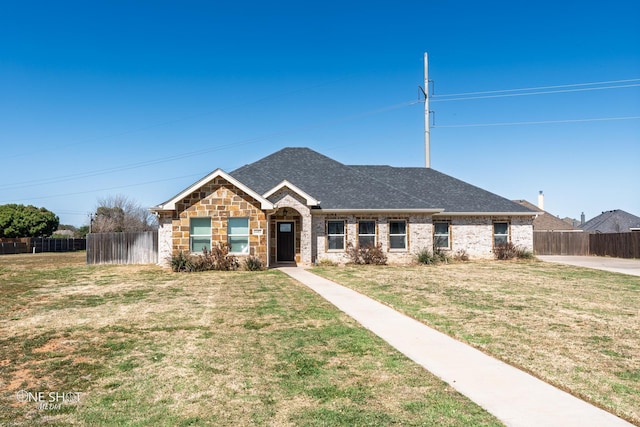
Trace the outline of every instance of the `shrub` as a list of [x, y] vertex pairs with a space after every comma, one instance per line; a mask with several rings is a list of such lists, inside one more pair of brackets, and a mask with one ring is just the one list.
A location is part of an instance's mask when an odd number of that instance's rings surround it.
[[249, 271], [259, 271], [264, 269], [264, 267], [262, 261], [258, 258], [254, 256], [250, 256], [244, 259], [244, 268]]
[[450, 258], [446, 251], [440, 248], [436, 248], [434, 251], [434, 255], [436, 258], [438, 262], [447, 263], [449, 263], [451, 259]]
[[430, 265], [441, 263], [448, 263], [450, 260], [450, 258], [444, 250], [437, 248], [432, 252], [429, 249], [423, 248], [416, 255], [416, 261], [421, 264]]
[[190, 259], [190, 255], [182, 251], [173, 254], [170, 259], [170, 264], [172, 271], [176, 272], [189, 271], [188, 269], [191, 262]]
[[533, 259], [534, 257], [533, 253], [521, 247], [515, 245], [511, 242], [507, 242], [509, 243], [499, 245], [495, 247], [494, 252], [495, 259], [500, 260], [525, 259]]
[[494, 253], [495, 259], [500, 260], [509, 260], [513, 259], [517, 257], [517, 248], [513, 243], [509, 242], [508, 243], [500, 244], [494, 248]]
[[425, 265], [435, 264], [436, 260], [432, 253], [428, 249], [424, 248], [423, 247], [416, 255], [416, 261], [421, 264], [427, 264]]
[[326, 258], [321, 258], [323, 259], [317, 259], [316, 261], [316, 265], [319, 266], [326, 267], [330, 267], [337, 266], [338, 264], [330, 259]]
[[236, 270], [239, 268], [240, 264], [237, 257], [228, 254], [229, 246], [225, 243], [217, 243], [209, 252], [205, 247], [202, 257], [205, 264], [206, 270], [224, 270], [222, 271]]
[[467, 250], [462, 249], [458, 249], [453, 256], [454, 261], [469, 261], [469, 256], [466, 251]]
[[228, 254], [228, 244], [220, 243], [210, 250], [204, 249], [202, 254], [195, 255], [180, 251], [172, 255], [170, 259], [170, 266], [174, 272], [189, 272], [215, 270], [221, 270], [226, 271], [238, 269], [240, 264], [235, 256]]
[[387, 256], [383, 250], [381, 244], [375, 246], [371, 245], [367, 245], [362, 247], [355, 247], [349, 242], [348, 249], [348, 255], [354, 264], [363, 264], [386, 265], [387, 261]]
[[530, 260], [535, 258], [533, 252], [520, 247], [517, 250], [517, 258], [520, 259], [525, 259]]

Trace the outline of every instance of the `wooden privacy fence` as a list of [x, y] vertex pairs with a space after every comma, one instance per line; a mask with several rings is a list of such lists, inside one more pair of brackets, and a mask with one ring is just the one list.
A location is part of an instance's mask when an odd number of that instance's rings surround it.
[[158, 235], [157, 231], [150, 231], [148, 232], [125, 232], [103, 233], [92, 233], [87, 235], [87, 264], [150, 264], [157, 263], [158, 259]]
[[534, 253], [537, 255], [589, 255], [589, 234], [582, 232], [545, 232], [535, 231], [533, 238]]
[[39, 252], [64, 252], [82, 250], [86, 249], [86, 240], [78, 238], [54, 238], [39, 237], [35, 238], [4, 238], [0, 239], [0, 254], [10, 254]]
[[625, 258], [640, 258], [640, 232], [629, 232], [625, 233], [611, 233], [589, 234], [590, 255], [607, 256]]
[[534, 253], [537, 255], [585, 255], [606, 256], [622, 258], [640, 258], [640, 232], [612, 233], [557, 232], [534, 232]]

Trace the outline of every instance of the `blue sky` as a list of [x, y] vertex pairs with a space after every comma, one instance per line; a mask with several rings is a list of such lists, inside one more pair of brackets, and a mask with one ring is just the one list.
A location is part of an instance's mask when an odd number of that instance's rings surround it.
[[545, 192], [545, 209], [562, 217], [593, 217], [606, 210], [621, 209], [640, 216], [640, 2], [632, 1], [374, 1], [273, 2], [151, 1], [27, 1], [3, 2], [0, 18], [0, 145], [3, 158], [0, 203], [34, 204], [54, 211], [64, 224], [83, 225], [101, 197], [122, 194], [144, 206], [158, 205], [218, 166], [228, 172], [287, 146], [307, 146], [346, 164], [424, 165], [424, 105], [418, 101], [418, 85], [423, 85], [423, 53], [429, 52], [429, 77], [435, 82], [430, 104], [435, 122], [431, 132], [431, 167], [503, 196], [536, 202], [539, 189]]

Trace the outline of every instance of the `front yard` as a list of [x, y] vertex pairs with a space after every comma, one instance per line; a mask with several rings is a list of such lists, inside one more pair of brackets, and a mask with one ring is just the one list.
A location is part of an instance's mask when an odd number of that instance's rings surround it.
[[[301, 425], [316, 426], [347, 425], [501, 425], [496, 419], [378, 339], [314, 293], [277, 271], [241, 272], [172, 273], [154, 266], [86, 266], [83, 253], [10, 255], [0, 257], [0, 425]], [[471, 262], [430, 267], [322, 267], [313, 271], [378, 299], [422, 321], [640, 425], [640, 278], [539, 262]]]
[[435, 328], [528, 372], [626, 419], [640, 426], [640, 277], [619, 274], [534, 261], [522, 262], [492, 262], [459, 263], [435, 266], [393, 267], [332, 267], [314, 268], [314, 272], [379, 300]]
[[365, 330], [315, 294], [278, 271], [176, 274], [151, 266], [86, 266], [83, 253], [71, 254], [29, 254], [0, 256], [0, 425], [19, 426], [44, 425], [138, 426], [235, 425], [305, 426], [404, 425], [501, 425], [495, 418]]

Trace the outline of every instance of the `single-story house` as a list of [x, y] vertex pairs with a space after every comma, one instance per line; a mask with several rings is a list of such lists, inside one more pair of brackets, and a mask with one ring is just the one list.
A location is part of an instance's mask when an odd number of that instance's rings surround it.
[[634, 215], [623, 210], [617, 209], [615, 210], [605, 211], [580, 226], [581, 229], [587, 232], [598, 233], [618, 233], [636, 231], [640, 231], [640, 217]]
[[538, 213], [507, 199], [432, 169], [420, 167], [407, 167], [346, 165], [307, 148], [286, 148], [231, 172], [217, 169], [167, 201], [152, 208], [159, 220], [159, 259], [161, 263], [178, 251], [197, 253], [220, 242], [228, 243], [231, 254], [259, 257], [267, 266], [290, 261], [309, 265], [324, 260], [348, 262], [348, 248], [372, 244], [381, 246], [391, 263], [410, 263], [419, 251], [436, 247], [452, 253], [463, 249], [470, 258], [492, 258], [495, 245], [511, 242], [528, 250], [533, 250], [533, 220]]
[[540, 214], [533, 220], [533, 231], [543, 231], [566, 232], [582, 232], [583, 230], [570, 224], [535, 205], [525, 200], [519, 199], [513, 201], [533, 211], [537, 211]]

